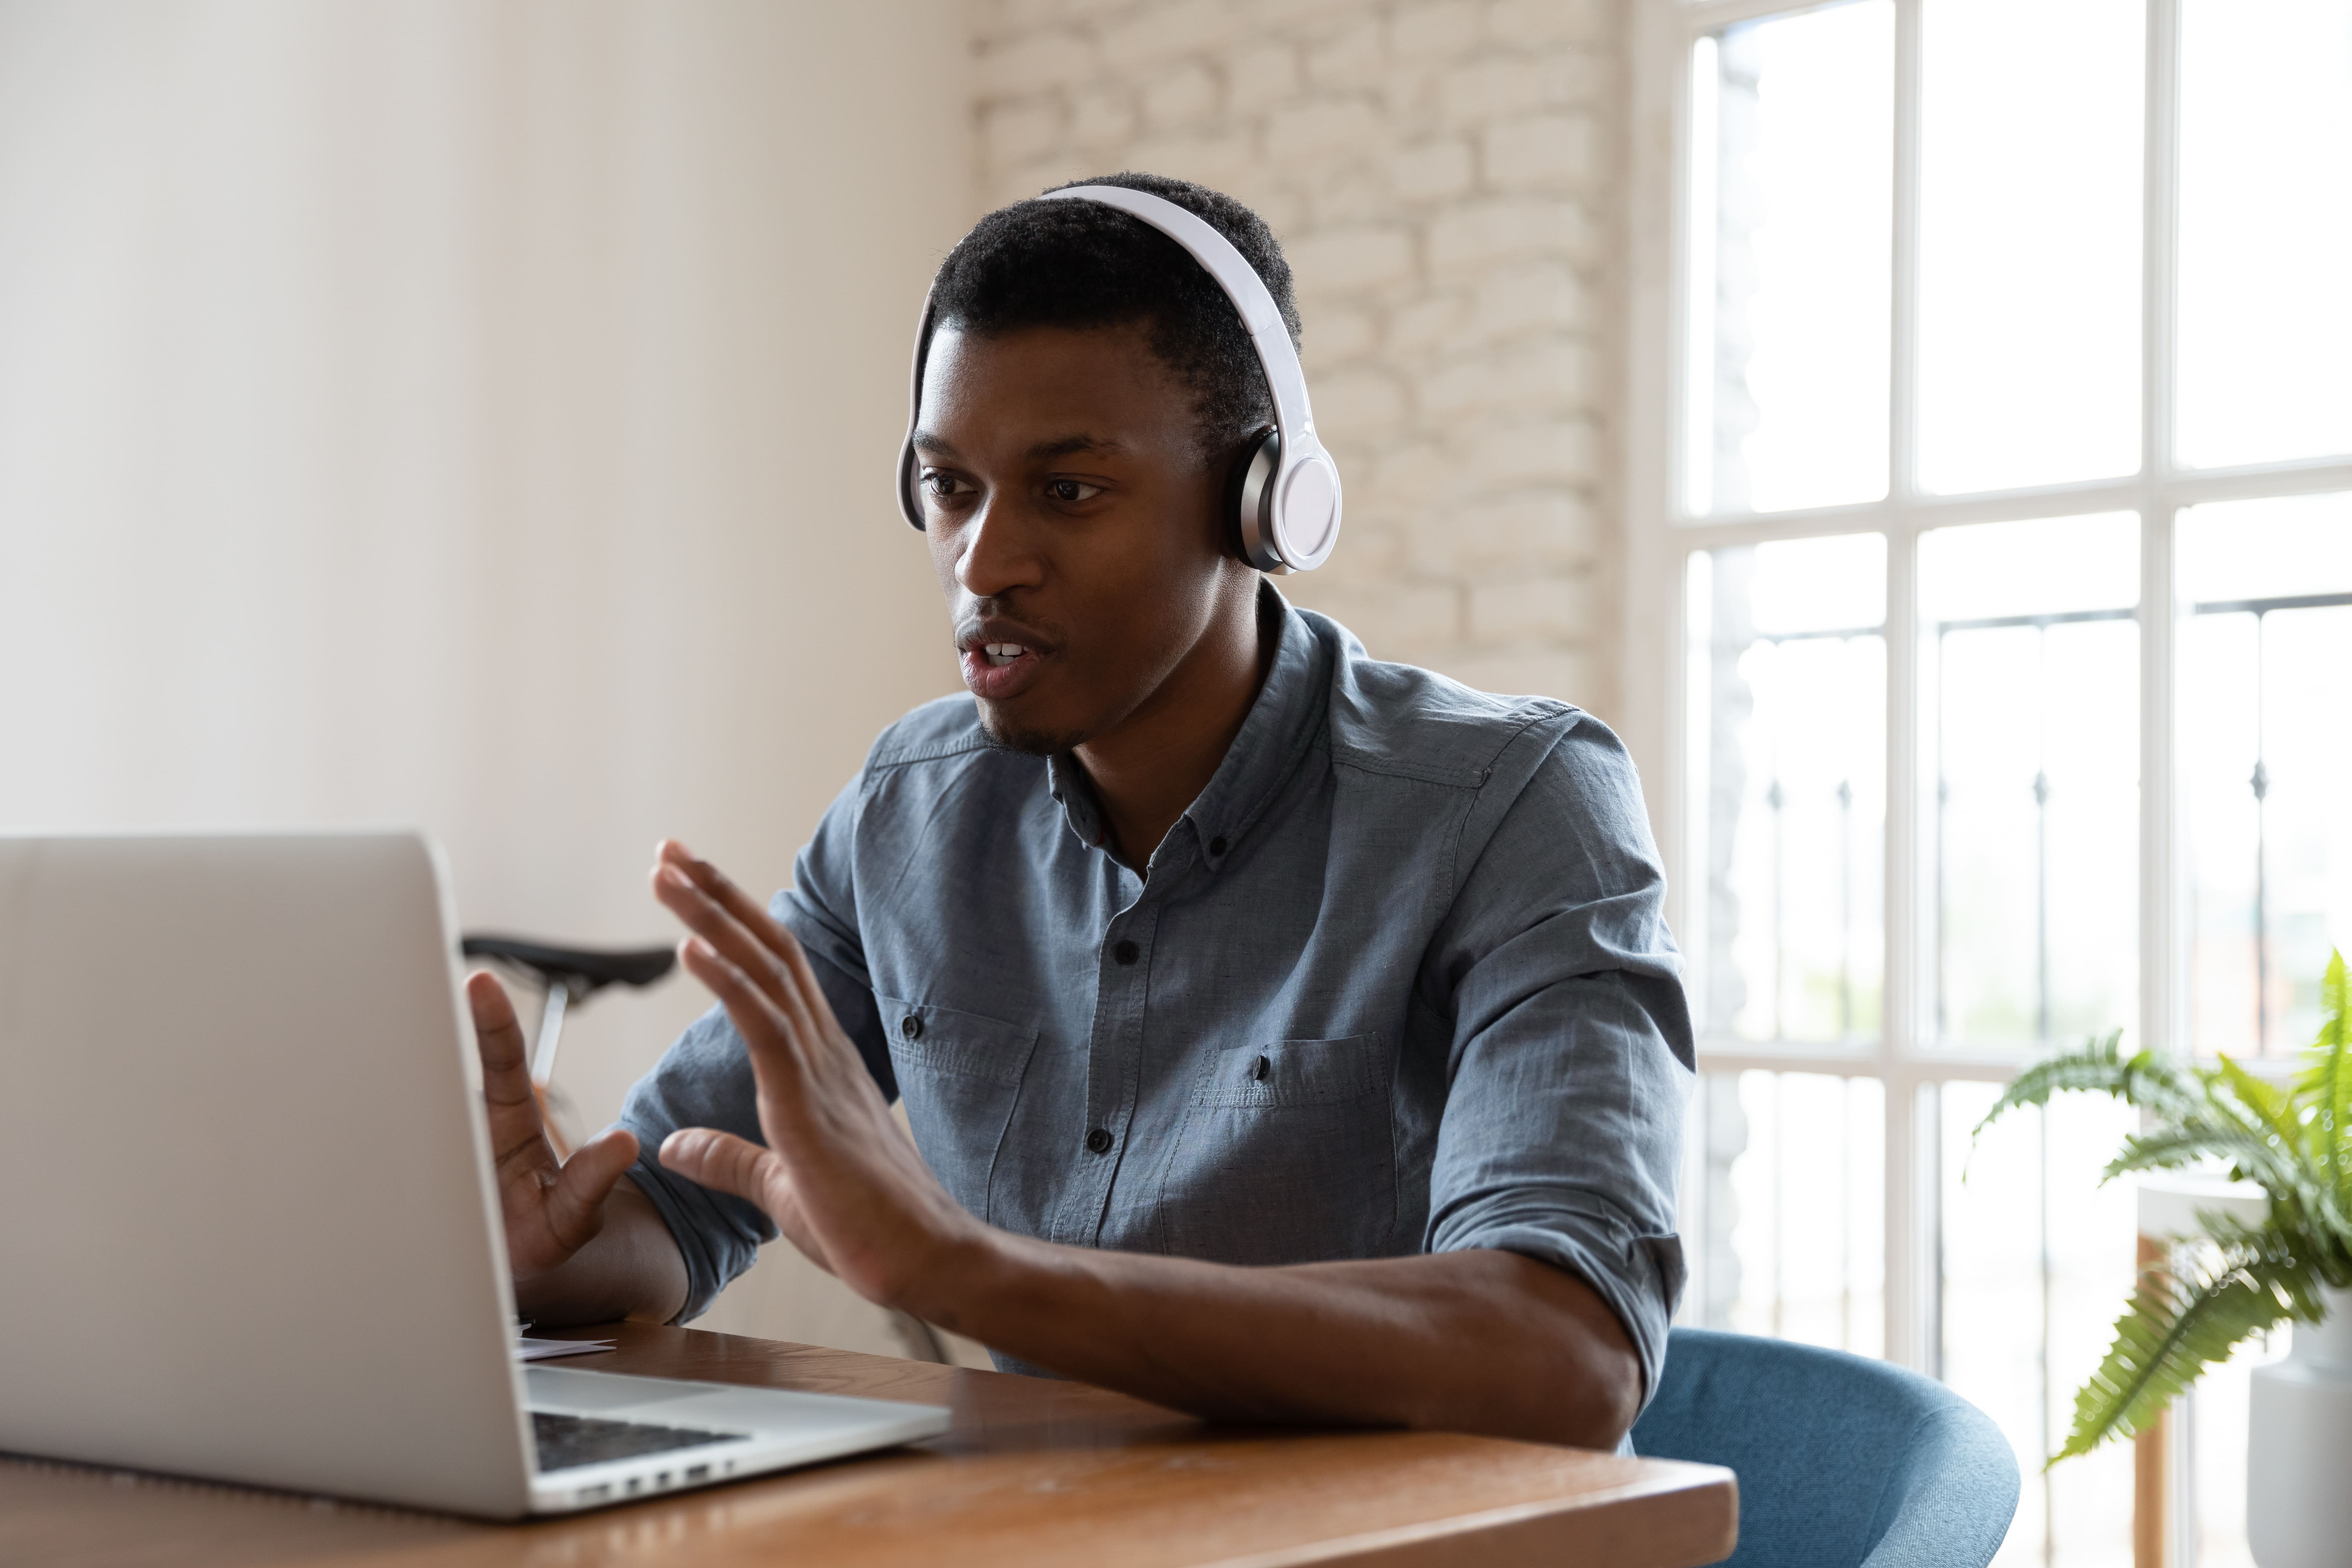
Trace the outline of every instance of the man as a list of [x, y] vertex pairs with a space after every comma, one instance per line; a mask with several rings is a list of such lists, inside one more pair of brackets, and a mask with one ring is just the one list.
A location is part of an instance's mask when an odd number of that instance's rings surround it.
[[[1633, 770], [1603, 726], [1559, 701], [1486, 697], [1420, 670], [1376, 662], [1335, 622], [1291, 608], [1235, 547], [1234, 467], [1273, 419], [1266, 378], [1232, 303], [1185, 249], [1135, 217], [1092, 200], [1036, 200], [991, 214], [940, 267], [912, 439], [924, 526], [971, 694], [925, 705], [885, 731], [798, 860], [794, 885], [766, 908], [678, 845], [659, 847], [654, 892], [691, 931], [682, 960], [720, 1001], [631, 1093], [619, 1123], [557, 1166], [530, 1102], [520, 1030], [495, 981], [472, 980], [519, 1303], [539, 1321], [691, 1318], [778, 1232], [865, 1297], [982, 1341], [1009, 1367], [1076, 1376], [1217, 1419], [1429, 1426], [1602, 1447], [1619, 1444], [1657, 1376], [1682, 1268], [1672, 1200], [1692, 1044]], [[1118, 176], [1207, 220], [1255, 268], [1297, 339], [1288, 269], [1265, 224], [1231, 199], [1172, 179]], [[888, 1113], [904, 1100], [912, 1145]]]

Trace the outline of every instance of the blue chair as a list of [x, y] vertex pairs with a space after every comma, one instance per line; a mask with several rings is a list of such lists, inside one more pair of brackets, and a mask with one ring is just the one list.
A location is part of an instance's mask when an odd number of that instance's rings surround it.
[[1643, 1456], [1706, 1462], [1732, 1468], [1739, 1487], [1738, 1543], [1728, 1568], [1986, 1568], [2006, 1536], [2019, 1498], [2019, 1470], [2010, 1446], [1989, 1417], [1946, 1387], [1919, 1374], [1853, 1355], [1748, 1335], [1676, 1328], [1671, 1333], [1662, 1386], [1632, 1431], [1633, 1447]]

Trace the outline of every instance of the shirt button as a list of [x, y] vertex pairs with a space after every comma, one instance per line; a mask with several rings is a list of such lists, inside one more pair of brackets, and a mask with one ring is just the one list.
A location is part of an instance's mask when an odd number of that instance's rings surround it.
[[1209, 847], [1211, 856], [1222, 856], [1225, 853], [1227, 847], [1227, 840], [1222, 837], [1213, 837]]
[[1121, 965], [1131, 965], [1136, 963], [1139, 955], [1139, 950], [1133, 941], [1120, 941], [1114, 950], [1114, 956], [1117, 963]]
[[1108, 1152], [1113, 1144], [1113, 1135], [1106, 1129], [1098, 1127], [1088, 1131], [1085, 1140], [1085, 1145], [1089, 1152], [1099, 1154]]
[[1269, 1077], [1270, 1066], [1268, 1058], [1263, 1055], [1257, 1055], [1253, 1062], [1250, 1073], [1251, 1078], [1256, 1081], [1264, 1081]]
[[923, 1029], [919, 1018], [912, 1015], [908, 1015], [902, 1019], [901, 1029], [902, 1036], [910, 1040], [919, 1038]]

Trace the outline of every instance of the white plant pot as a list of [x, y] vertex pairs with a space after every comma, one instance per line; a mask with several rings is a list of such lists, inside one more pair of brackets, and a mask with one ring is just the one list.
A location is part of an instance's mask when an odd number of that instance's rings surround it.
[[2326, 1290], [2328, 1310], [2322, 1323], [2293, 1325], [2289, 1358], [2252, 1373], [2247, 1508], [2249, 1547], [2259, 1568], [2343, 1568], [2352, 1562], [2352, 1291]]

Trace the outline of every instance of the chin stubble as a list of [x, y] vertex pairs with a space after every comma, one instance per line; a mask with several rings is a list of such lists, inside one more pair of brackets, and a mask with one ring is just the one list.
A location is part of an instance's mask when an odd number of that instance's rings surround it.
[[986, 739], [995, 748], [1022, 754], [1047, 757], [1074, 751], [1085, 737], [1076, 733], [1058, 733], [1008, 726], [991, 711], [989, 703], [977, 703], [982, 729]]

